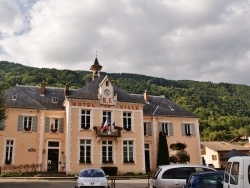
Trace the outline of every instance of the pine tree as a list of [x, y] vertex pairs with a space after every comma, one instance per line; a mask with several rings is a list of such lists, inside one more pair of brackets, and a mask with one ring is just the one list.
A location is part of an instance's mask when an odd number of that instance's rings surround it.
[[6, 111], [5, 100], [3, 91], [0, 91], [0, 122], [2, 122], [6, 117]]
[[161, 132], [159, 134], [158, 152], [157, 159], [157, 166], [170, 164], [169, 159], [169, 154], [167, 142], [166, 136]]

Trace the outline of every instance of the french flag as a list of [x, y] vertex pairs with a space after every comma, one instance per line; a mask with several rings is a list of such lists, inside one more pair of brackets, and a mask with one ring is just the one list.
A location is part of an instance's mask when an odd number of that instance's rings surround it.
[[110, 124], [110, 116], [109, 114], [105, 122], [103, 123], [102, 124], [102, 130], [106, 130], [108, 125]]

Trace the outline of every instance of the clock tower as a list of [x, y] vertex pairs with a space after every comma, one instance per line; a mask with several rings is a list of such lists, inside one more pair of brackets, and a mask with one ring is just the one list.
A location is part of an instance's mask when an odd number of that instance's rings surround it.
[[99, 99], [99, 103], [105, 105], [116, 105], [117, 100], [117, 96], [118, 95], [114, 94], [114, 89], [112, 84], [108, 77], [109, 76], [105, 76], [105, 77], [102, 81], [99, 86], [99, 95], [98, 93]]

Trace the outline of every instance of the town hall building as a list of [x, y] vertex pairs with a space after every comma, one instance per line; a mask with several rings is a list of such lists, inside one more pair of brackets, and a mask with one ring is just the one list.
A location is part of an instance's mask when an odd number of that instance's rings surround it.
[[0, 163], [1, 167], [25, 165], [29, 165], [33, 164], [37, 166], [39, 171], [53, 171], [71, 173], [76, 173], [83, 168], [111, 166], [117, 167], [119, 174], [130, 172], [137, 173], [145, 173], [157, 168], [157, 156], [158, 150], [159, 132], [162, 132], [166, 137], [169, 148], [171, 143], [184, 142], [187, 146], [186, 150], [190, 157], [190, 164], [201, 164], [200, 139], [198, 117], [172, 102], [163, 96], [155, 96], [151, 95], [146, 91], [141, 94], [131, 94], [121, 89], [114, 85], [108, 76], [101, 76], [100, 73], [102, 67], [96, 58], [94, 63], [90, 69], [93, 73], [93, 78], [91, 82], [79, 89], [71, 89], [67, 84], [64, 88], [48, 87], [44, 82], [39, 86], [32, 86], [18, 85], [9, 89], [5, 92], [7, 109], [7, 117], [4, 121], [0, 122]]

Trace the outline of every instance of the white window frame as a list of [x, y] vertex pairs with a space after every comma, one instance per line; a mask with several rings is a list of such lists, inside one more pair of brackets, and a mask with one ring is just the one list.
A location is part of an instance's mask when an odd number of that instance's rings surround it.
[[59, 131], [60, 124], [60, 120], [59, 119], [61, 118], [50, 118], [50, 130], [51, 132], [55, 132], [58, 133]]
[[193, 123], [188, 123], [186, 122], [181, 124], [182, 134], [184, 136], [195, 136], [195, 124]]
[[[81, 112], [80, 121], [80, 129], [90, 129], [91, 127], [91, 121], [92, 113], [91, 115], [92, 111], [89, 109], [81, 109], [80, 114]], [[84, 123], [83, 121], [84, 119]]]
[[[105, 140], [101, 141], [101, 161], [103, 164], [106, 163], [114, 163], [114, 142], [110, 140]], [[104, 153], [103, 148], [105, 148], [106, 149], [105, 154], [104, 156]], [[111, 160], [108, 159], [111, 157]], [[107, 162], [104, 162], [105, 161]]]
[[144, 122], [144, 128], [143, 126], [144, 130], [144, 136], [152, 136], [152, 123], [150, 122]]
[[25, 131], [29, 131], [27, 130], [31, 131], [32, 130], [33, 120], [33, 116], [23, 116], [23, 130]]
[[58, 97], [52, 97], [52, 103], [58, 103]]
[[123, 125], [123, 129], [126, 130], [131, 131], [133, 129], [132, 124], [133, 124], [132, 121], [132, 112], [127, 111], [123, 111], [125, 112], [122, 112], [122, 116], [123, 120], [122, 118]]
[[[85, 138], [81, 138], [80, 140], [79, 138], [79, 155], [78, 160], [79, 158], [79, 163], [92, 163], [92, 139]], [[81, 147], [84, 147], [84, 151], [83, 156], [81, 156]], [[88, 156], [87, 154], [89, 150], [90, 148], [90, 155]], [[82, 157], [85, 159], [81, 160], [81, 158]], [[89, 161], [88, 159], [89, 157]], [[84, 143], [81, 143], [82, 142]]]
[[15, 162], [14, 158], [15, 154], [16, 139], [12, 138], [4, 138], [4, 156], [2, 160], [2, 164], [6, 164], [6, 158], [10, 159], [10, 156], [6, 156], [7, 152], [7, 147], [9, 147], [7, 143], [9, 141], [13, 141], [13, 144], [11, 146], [12, 150], [11, 159], [11, 163], [9, 164], [13, 165]]
[[122, 141], [123, 155], [123, 163], [135, 163], [135, 159], [134, 158], [135, 154], [134, 147], [135, 149], [134, 145], [135, 146], [134, 140], [124, 140]]
[[[159, 122], [160, 125], [158, 125], [162, 127], [159, 127], [159, 133], [161, 131], [164, 135], [169, 136], [173, 136], [173, 123], [169, 122]], [[170, 128], [171, 126], [171, 130]]]

